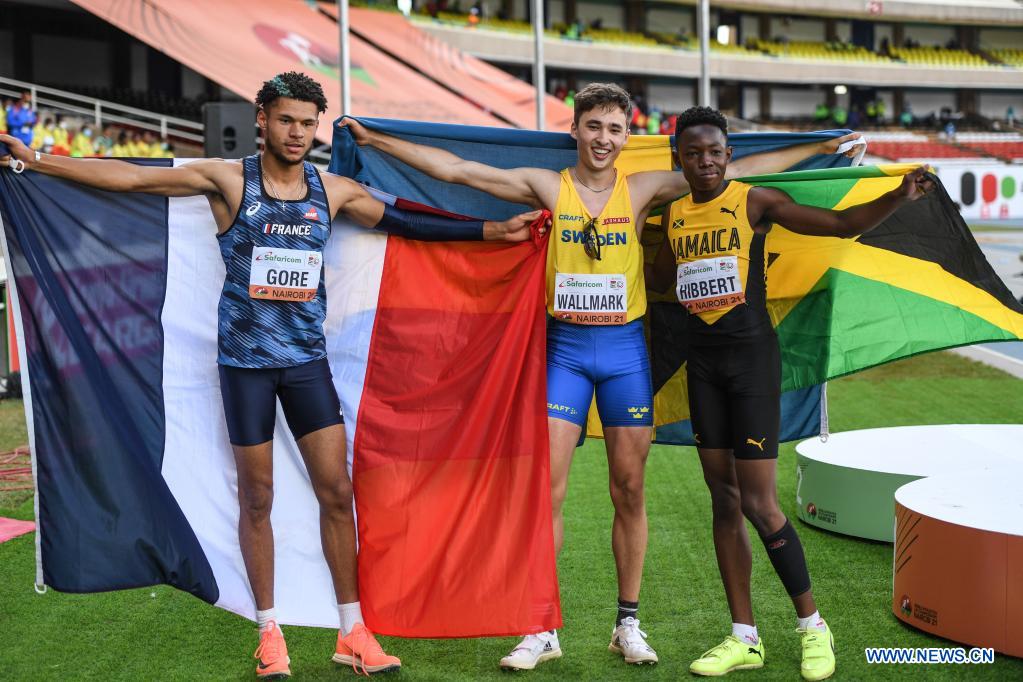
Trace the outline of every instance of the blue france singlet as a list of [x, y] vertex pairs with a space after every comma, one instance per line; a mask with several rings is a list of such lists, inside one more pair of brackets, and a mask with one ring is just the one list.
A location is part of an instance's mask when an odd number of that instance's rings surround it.
[[322, 252], [330, 233], [330, 215], [327, 198], [319, 173], [311, 163], [304, 163], [307, 196], [300, 200], [280, 200], [270, 197], [264, 190], [259, 154], [244, 158], [244, 194], [237, 216], [228, 230], [217, 237], [226, 267], [226, 275], [218, 310], [218, 364], [245, 368], [268, 368], [297, 366], [326, 356], [323, 327], [326, 311], [326, 299], [322, 263]]

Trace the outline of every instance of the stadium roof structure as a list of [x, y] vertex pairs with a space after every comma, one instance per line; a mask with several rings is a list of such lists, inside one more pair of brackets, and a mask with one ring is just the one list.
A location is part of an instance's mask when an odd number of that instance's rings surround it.
[[[1023, 26], [1023, 4], [1018, 0], [714, 0], [713, 6], [718, 9], [724, 8], [763, 13], [826, 16], [892, 21], [1019, 26]], [[657, 2], [684, 5], [696, 5], [698, 0], [659, 0]]]
[[[338, 39], [337, 24], [316, 8], [300, 2], [281, 2], [277, 0], [148, 0], [144, 2], [120, 2], [116, 0], [72, 0], [76, 4], [235, 93], [253, 97], [266, 79], [277, 73], [292, 70], [302, 71], [324, 83], [329, 102], [326, 121], [340, 117]], [[409, 119], [503, 127], [519, 119], [514, 93], [504, 100], [493, 98], [490, 108], [495, 112], [508, 111], [500, 117], [473, 105], [451, 90], [412, 69], [354, 33], [350, 38], [352, 71], [352, 113], [361, 116]], [[320, 126], [316, 138], [328, 143], [333, 135], [329, 126]]]

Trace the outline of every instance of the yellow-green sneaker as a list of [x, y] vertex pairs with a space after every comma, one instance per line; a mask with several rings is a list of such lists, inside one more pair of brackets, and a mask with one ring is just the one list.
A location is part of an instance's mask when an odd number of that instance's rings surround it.
[[814, 628], [798, 629], [797, 632], [801, 635], [802, 655], [801, 672], [803, 679], [810, 681], [817, 681], [826, 679], [834, 673], [836, 664], [834, 650], [834, 639], [830, 629], [822, 619], [823, 629]]
[[705, 652], [702, 656], [690, 665], [690, 672], [697, 675], [706, 676], [721, 676], [735, 670], [754, 669], [764, 667], [764, 643], [762, 637], [755, 646], [741, 640], [730, 634], [722, 643]]

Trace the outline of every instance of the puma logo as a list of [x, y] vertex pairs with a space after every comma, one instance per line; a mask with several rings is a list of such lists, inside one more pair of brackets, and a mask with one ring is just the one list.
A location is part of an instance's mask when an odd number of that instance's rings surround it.
[[748, 653], [751, 654], [755, 654], [761, 658], [761, 660], [763, 660], [763, 656], [761, 652], [756, 648], [752, 647], [748, 647]]
[[730, 210], [722, 206], [719, 210], [720, 213], [726, 213], [732, 215], [733, 219], [737, 219], [737, 215], [736, 215], [739, 204], [737, 204], [736, 207]]
[[759, 441], [759, 442], [754, 440], [751, 438], [746, 438], [746, 444], [753, 445], [757, 446], [762, 453], [764, 450], [764, 443], [766, 440], [766, 436]]

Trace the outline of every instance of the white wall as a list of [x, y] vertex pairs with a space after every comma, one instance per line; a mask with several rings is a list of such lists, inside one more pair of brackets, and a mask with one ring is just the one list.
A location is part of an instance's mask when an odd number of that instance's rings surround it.
[[753, 120], [760, 118], [759, 95], [759, 90], [756, 86], [743, 87], [742, 93], [743, 105], [743, 118]]
[[578, 2], [577, 7], [577, 12], [581, 20], [588, 26], [594, 20], [598, 18], [602, 19], [602, 26], [605, 28], [624, 28], [624, 7], [618, 3], [609, 4], [586, 2]]
[[804, 89], [788, 88], [773, 86], [771, 90], [771, 115], [777, 117], [802, 116], [812, 116], [816, 107], [825, 97], [824, 91], [816, 89]]
[[684, 31], [694, 36], [696, 31], [693, 13], [687, 9], [679, 8], [668, 8], [660, 6], [646, 8], [646, 25], [648, 30], [657, 32], [674, 33]]
[[932, 112], [937, 113], [944, 107], [949, 107], [954, 110], [956, 106], [955, 91], [917, 91], [907, 90], [905, 94], [905, 101], [911, 105], [914, 116], [921, 117], [925, 116]]
[[953, 27], [947, 26], [907, 24], [904, 30], [904, 38], [911, 39], [919, 43], [923, 46], [932, 46], [936, 45], [944, 47], [951, 39], [955, 37], [955, 31]]
[[852, 34], [852, 25], [850, 21], [836, 21], [835, 27], [838, 40], [845, 42], [851, 42]]
[[651, 106], [660, 110], [668, 115], [677, 114], [696, 104], [696, 95], [694, 86], [690, 84], [674, 83], [663, 81], [652, 81], [648, 87], [648, 100]]
[[979, 96], [979, 107], [981, 115], [994, 119], [1004, 120], [1007, 108], [1012, 105], [1018, 121], [1023, 115], [1023, 90], [1010, 93], [992, 93], [982, 92]]
[[825, 33], [823, 20], [817, 19], [802, 19], [790, 18], [786, 24], [786, 17], [771, 17], [770, 39], [783, 36], [787, 37], [789, 41], [808, 41], [819, 42], [824, 41]]
[[38, 34], [32, 36], [33, 82], [86, 86], [107, 87], [113, 86], [111, 69], [112, 59], [110, 44], [102, 41]]
[[983, 28], [979, 30], [980, 45], [984, 48], [992, 48], [999, 49], [1014, 48], [1018, 49], [1023, 47], [1023, 30], [1019, 29], [1005, 29]]
[[547, 18], [547, 24], [548, 26], [564, 22], [564, 2], [561, 0], [549, 0], [547, 11], [549, 15]]

